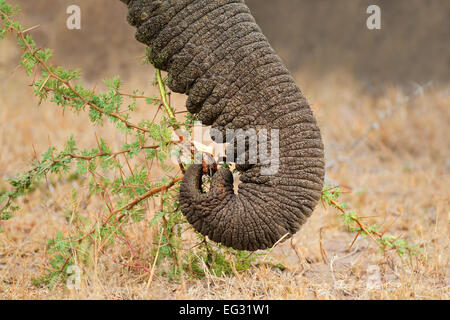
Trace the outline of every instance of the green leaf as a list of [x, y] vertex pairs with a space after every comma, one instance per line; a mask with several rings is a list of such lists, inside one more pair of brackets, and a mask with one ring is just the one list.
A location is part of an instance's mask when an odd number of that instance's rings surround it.
[[168, 213], [164, 211], [160, 211], [156, 213], [153, 217], [149, 223], [149, 225], [150, 227], [157, 223], [161, 218], [167, 214]]

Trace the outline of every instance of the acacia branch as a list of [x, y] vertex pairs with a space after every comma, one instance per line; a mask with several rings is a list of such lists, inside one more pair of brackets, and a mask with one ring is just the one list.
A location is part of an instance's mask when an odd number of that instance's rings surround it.
[[[128, 128], [133, 128], [142, 132], [148, 133], [150, 131], [138, 125], [132, 123], [127, 120], [119, 114], [114, 112], [110, 113], [105, 112], [102, 108], [96, 105], [90, 101], [85, 99], [78, 91], [74, 89], [70, 81], [63, 79], [53, 72], [46, 62], [37, 56], [37, 53], [41, 50], [35, 50], [30, 46], [25, 37], [24, 32], [14, 26], [13, 22], [8, 15], [1, 11], [0, 12], [4, 18], [11, 24], [10, 28], [15, 31], [18, 36], [23, 42], [27, 50], [24, 51], [29, 51], [34, 58], [47, 72], [49, 77], [44, 83], [45, 84], [50, 77], [60, 82], [64, 85], [84, 103], [84, 105], [88, 105], [103, 115], [107, 115], [112, 117], [120, 121]], [[47, 90], [52, 90], [48, 88], [44, 88]], [[75, 99], [70, 97], [72, 100], [76, 101]]]
[[[154, 195], [164, 191], [168, 190], [174, 186], [177, 182], [181, 181], [183, 177], [179, 177], [172, 180], [169, 184], [159, 187], [153, 188], [148, 191], [141, 196], [136, 198], [127, 204], [121, 207], [110, 212], [109, 216], [105, 219], [101, 225], [102, 227], [106, 225], [112, 217], [119, 213], [123, 211], [128, 211], [134, 208], [138, 204]], [[81, 241], [93, 233], [96, 229], [95, 225], [91, 231], [80, 238], [76, 239], [77, 242]]]

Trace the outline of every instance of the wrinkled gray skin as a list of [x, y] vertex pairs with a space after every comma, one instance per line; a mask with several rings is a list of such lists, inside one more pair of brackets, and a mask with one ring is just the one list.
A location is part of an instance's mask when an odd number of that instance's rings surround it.
[[281, 238], [295, 234], [313, 211], [321, 195], [324, 176], [323, 146], [319, 129], [308, 104], [289, 72], [271, 47], [242, 0], [120, 0], [129, 5], [128, 22], [137, 28], [136, 39], [150, 47], [149, 60], [158, 68], [169, 73], [169, 88], [175, 92], [188, 94], [187, 110], [196, 114], [202, 122], [225, 133], [225, 129], [280, 129], [280, 166], [277, 174], [269, 176], [261, 175], [261, 164], [237, 166], [241, 173], [238, 193], [234, 194], [232, 173], [226, 169], [219, 169], [212, 178], [209, 193], [201, 192], [202, 165], [192, 165], [185, 174], [180, 189], [180, 202], [183, 213], [196, 230], [215, 241], [236, 249], [252, 251], [271, 247]]

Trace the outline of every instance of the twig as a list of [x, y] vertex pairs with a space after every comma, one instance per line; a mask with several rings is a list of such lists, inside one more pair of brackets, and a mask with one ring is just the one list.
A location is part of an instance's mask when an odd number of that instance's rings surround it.
[[165, 88], [165, 86], [162, 79], [161, 72], [159, 69], [156, 69], [156, 76], [160, 92], [162, 102], [165, 109], [170, 118], [176, 119], [174, 113], [172, 109], [167, 101], [167, 96]]
[[[135, 199], [122, 207], [111, 212], [107, 218], [105, 219], [101, 225], [102, 226], [106, 225], [111, 218], [112, 217], [118, 213], [123, 211], [126, 210], [130, 210], [138, 204], [144, 200], [152, 196], [153, 195], [169, 189], [178, 182], [182, 180], [182, 176], [173, 180], [167, 185], [162, 186], [157, 188], [154, 188], [150, 190], [141, 196]], [[81, 242], [79, 241], [81, 241], [94, 232], [96, 228], [95, 229], [95, 225], [90, 232], [79, 238], [73, 241]]]
[[[378, 245], [379, 243], [374, 237], [371, 232], [368, 231], [367, 228], [359, 219], [351, 217], [352, 220], [357, 223], [362, 230], [369, 236], [370, 236], [373, 241]], [[330, 201], [333, 205], [334, 206], [344, 214], [348, 213], [343, 209], [341, 205], [334, 200], [330, 200]], [[375, 234], [379, 236], [381, 236], [382, 235], [375, 231], [371, 231]]]

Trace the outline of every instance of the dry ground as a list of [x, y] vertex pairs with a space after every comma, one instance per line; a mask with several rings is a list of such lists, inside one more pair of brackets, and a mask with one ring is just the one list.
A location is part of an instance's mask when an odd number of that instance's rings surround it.
[[[343, 197], [362, 216], [376, 216], [370, 220], [379, 224], [382, 230], [390, 226], [389, 233], [403, 236], [423, 249], [422, 259], [399, 259], [392, 251], [382, 255], [370, 240], [358, 239], [351, 253], [347, 252], [354, 235], [345, 230], [335, 210], [319, 205], [311, 218], [291, 242], [285, 242], [273, 250], [271, 257], [288, 267], [284, 272], [267, 267], [254, 267], [248, 272], [231, 277], [209, 276], [201, 280], [186, 279], [178, 284], [158, 275], [149, 283], [149, 274], [117, 265], [111, 258], [126, 255], [127, 248], [120, 245], [109, 250], [106, 255], [96, 254], [91, 265], [83, 272], [81, 289], [72, 291], [61, 285], [52, 290], [32, 285], [31, 279], [43, 273], [47, 261], [46, 242], [59, 230], [67, 230], [64, 213], [70, 202], [70, 190], [79, 183], [53, 178], [19, 201], [21, 208], [12, 220], [0, 222], [4, 233], [0, 233], [0, 299], [41, 299], [64, 298], [87, 299], [292, 299], [449, 299], [449, 225], [450, 147], [449, 143], [450, 107], [449, 86], [435, 84], [411, 102], [404, 103], [365, 136], [366, 129], [378, 120], [381, 113], [392, 108], [403, 93], [396, 88], [386, 87], [382, 94], [372, 95], [342, 70], [321, 78], [310, 77], [306, 71], [297, 77], [297, 81], [310, 101], [323, 132], [327, 161], [331, 166], [327, 171], [327, 180], [347, 187], [351, 192]], [[106, 137], [118, 147], [122, 142], [110, 127], [92, 128], [84, 115], [78, 117], [46, 104], [38, 107], [21, 69], [15, 71], [11, 58], [16, 58], [18, 53], [13, 46], [2, 44], [0, 54], [0, 190], [9, 187], [3, 180], [26, 168], [33, 157], [33, 145], [39, 155], [47, 148], [49, 143], [61, 145], [72, 132], [82, 145], [93, 146], [95, 134]], [[153, 236], [146, 225], [154, 212], [147, 212], [147, 221], [127, 227], [126, 231], [140, 257], [150, 265], [149, 244]], [[144, 88], [150, 80], [143, 72], [126, 79], [127, 88]], [[94, 210], [102, 205], [102, 200], [88, 197], [82, 188], [79, 196], [86, 196], [87, 210]], [[382, 287], [372, 289], [368, 287], [368, 278], [378, 275]], [[155, 112], [142, 104], [137, 114], [149, 118]], [[175, 97], [175, 107], [183, 110], [183, 97]], [[320, 242], [327, 254], [321, 253]], [[362, 136], [361, 142], [351, 147]]]

